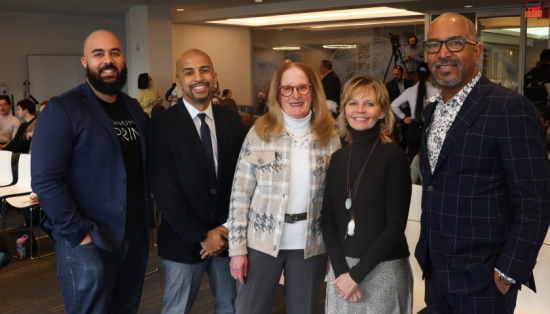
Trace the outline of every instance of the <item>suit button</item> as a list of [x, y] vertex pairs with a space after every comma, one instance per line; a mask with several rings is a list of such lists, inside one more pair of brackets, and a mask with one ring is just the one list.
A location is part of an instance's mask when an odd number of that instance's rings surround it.
[[428, 186], [427, 189], [427, 191], [431, 191], [429, 192], [433, 191], [433, 187], [432, 186]]
[[264, 160], [260, 158], [259, 160], [258, 158], [258, 162], [260, 165], [264, 163]]
[[212, 195], [216, 194], [216, 190], [215, 189], [211, 189], [211, 191], [210, 191]]

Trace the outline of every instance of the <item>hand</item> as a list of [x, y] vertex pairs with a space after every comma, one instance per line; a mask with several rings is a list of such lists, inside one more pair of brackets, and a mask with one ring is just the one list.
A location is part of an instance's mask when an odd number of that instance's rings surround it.
[[346, 301], [350, 303], [359, 303], [362, 299], [362, 295], [361, 291], [357, 288], [350, 296], [349, 298], [344, 301]]
[[410, 117], [405, 117], [403, 120], [404, 123], [407, 124], [411, 124], [412, 120], [412, 118]]
[[79, 245], [84, 245], [92, 242], [92, 238], [91, 238], [90, 234], [87, 234], [84, 239], [83, 239]]
[[510, 287], [510, 285], [503, 283], [502, 282], [499, 275], [495, 270], [494, 272], [494, 278], [496, 285], [500, 292], [504, 295], [509, 291]]
[[200, 253], [203, 259], [210, 256], [215, 256], [220, 254], [225, 251], [228, 247], [228, 243], [227, 239], [228, 235], [228, 231], [226, 227], [222, 226], [217, 227], [208, 231], [207, 236], [203, 242], [200, 242], [202, 249]]
[[29, 140], [31, 139], [33, 135], [33, 131], [29, 131], [31, 132], [27, 132], [26, 135], [26, 139]]
[[245, 279], [247, 276], [248, 260], [247, 255], [242, 255], [238, 256], [235, 256], [231, 257], [230, 265], [230, 269], [231, 275], [234, 279], [238, 281], [242, 284], [244, 284]]
[[342, 298], [348, 302], [353, 299], [354, 293], [357, 290], [358, 284], [350, 277], [349, 272], [341, 275], [329, 284], [333, 285], [337, 292]]

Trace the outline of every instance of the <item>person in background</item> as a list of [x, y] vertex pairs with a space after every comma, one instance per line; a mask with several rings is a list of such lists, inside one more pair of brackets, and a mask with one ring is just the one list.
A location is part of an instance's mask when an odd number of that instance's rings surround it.
[[[411, 80], [403, 78], [403, 70], [401, 66], [395, 66], [392, 71], [392, 79], [385, 84], [389, 94], [390, 100], [392, 102], [407, 89], [411, 87], [413, 84]], [[407, 125], [401, 121], [396, 121], [396, 127], [394, 130], [394, 138], [399, 146], [405, 150], [407, 146], [408, 129], [408, 125]], [[406, 116], [411, 117], [411, 111], [408, 103], [403, 103], [400, 108], [401, 111], [405, 113]]]
[[173, 83], [171, 87], [166, 93], [165, 98], [170, 104], [169, 106], [173, 106], [174, 105], [178, 102], [182, 95], [181, 89], [178, 87], [176, 83]]
[[262, 115], [266, 112], [267, 108], [266, 105], [267, 103], [265, 94], [263, 92], [259, 92], [257, 96], [257, 109], [256, 111], [258, 116]]
[[196, 299], [204, 273], [208, 273], [210, 289], [215, 296], [215, 313], [220, 314], [235, 313], [236, 283], [230, 274], [227, 252], [227, 229], [224, 224], [228, 217], [231, 187], [239, 152], [244, 136], [239, 115], [211, 104], [212, 90], [218, 78], [211, 59], [204, 51], [192, 49], [183, 53], [176, 62], [177, 76], [176, 82], [183, 92], [183, 96], [178, 103], [150, 120], [148, 136], [149, 176], [154, 196], [162, 217], [159, 232], [159, 255], [162, 260], [166, 285], [162, 301], [162, 313], [189, 313]]
[[141, 73], [138, 78], [138, 90], [135, 97], [138, 101], [143, 109], [147, 114], [150, 118], [152, 109], [156, 104], [162, 104], [162, 99], [158, 91], [154, 85], [152, 79], [148, 73]]
[[340, 102], [341, 87], [341, 83], [339, 78], [337, 74], [333, 70], [333, 63], [329, 60], [322, 60], [320, 64], [321, 81], [323, 86], [327, 99], [335, 103], [336, 105], [336, 112], [332, 112], [333, 117], [336, 118], [338, 115], [338, 109]]
[[[31, 99], [25, 99], [18, 102], [17, 105], [16, 115], [17, 115], [19, 119], [25, 121], [21, 123], [16, 134], [13, 139], [2, 148], [2, 150], [12, 151], [14, 153], [27, 153], [30, 148], [30, 141], [31, 137], [28, 137], [28, 127], [35, 122], [36, 118], [36, 105]], [[12, 158], [12, 164], [14, 163]]]
[[151, 200], [146, 178], [146, 159], [145, 132], [147, 117], [137, 103], [121, 91], [127, 80], [127, 70], [120, 42], [114, 34], [105, 30], [98, 30], [90, 34], [85, 40], [82, 64], [86, 70], [86, 82], [48, 103], [47, 108], [39, 117], [32, 142], [33, 159], [31, 157], [32, 189], [38, 196], [42, 208], [46, 215], [40, 224], [54, 242], [59, 284], [65, 305], [65, 313], [136, 313], [139, 307], [148, 255], [149, 236], [154, 224]]
[[240, 154], [232, 187], [229, 221], [229, 253], [231, 257], [231, 275], [239, 282], [237, 299], [235, 303], [237, 313], [271, 313], [276, 291], [282, 272], [285, 277], [286, 314], [315, 314], [327, 265], [327, 257], [320, 227], [320, 212], [326, 172], [331, 154], [340, 147], [340, 141], [333, 124], [333, 120], [326, 107], [326, 98], [319, 78], [310, 67], [302, 63], [285, 63], [277, 70], [271, 81], [267, 113], [258, 118], [246, 138]]
[[223, 99], [220, 105], [221, 107], [234, 112], [238, 113], [239, 111], [238, 106], [235, 101], [231, 98], [227, 98]]
[[224, 89], [222, 93], [222, 98], [225, 99], [229, 99], [227, 98], [231, 99], [232, 97], [232, 91], [229, 89]]
[[477, 63], [482, 55], [482, 44], [477, 42], [478, 32], [470, 19], [459, 14], [448, 12], [437, 17], [430, 25], [424, 46], [431, 72], [443, 88], [424, 109], [425, 120], [420, 153], [420, 166], [422, 177], [422, 202], [421, 231], [415, 254], [425, 279], [425, 300], [430, 313], [514, 313], [519, 288], [523, 284], [534, 290], [533, 270], [550, 222], [550, 167], [547, 157], [542, 125], [534, 105], [526, 98], [513, 91], [492, 82], [479, 71]]
[[211, 101], [211, 102], [213, 105], [217, 105], [220, 106], [222, 102], [222, 99], [218, 96], [212, 96]]
[[16, 117], [12, 115], [10, 111], [11, 107], [11, 101], [9, 96], [5, 95], [0, 95], [0, 149], [2, 148], [9, 142], [14, 138], [21, 123]]
[[[432, 86], [429, 80], [431, 80], [431, 73], [427, 63], [421, 62], [417, 70], [419, 81], [414, 85], [406, 90], [393, 101], [391, 103], [391, 107], [397, 119], [402, 120], [408, 127], [408, 135], [406, 151], [410, 161], [416, 156], [420, 148], [421, 132], [424, 120], [423, 116], [423, 112], [426, 102], [426, 100], [436, 95], [440, 91]], [[406, 116], [404, 112], [401, 111], [401, 107], [404, 103], [408, 103], [412, 117], [410, 116]]]
[[550, 159], [550, 131], [549, 133], [550, 125], [550, 108], [546, 106], [538, 106], [538, 110], [540, 117], [541, 122], [543, 126], [544, 130], [546, 144], [546, 148], [549, 159]]
[[418, 44], [418, 40], [417, 36], [408, 36], [408, 43], [409, 45], [404, 48], [403, 53], [405, 57], [404, 64], [407, 70], [407, 78], [413, 81], [415, 85], [418, 80], [418, 74], [417, 70], [422, 62], [424, 62], [424, 51], [422, 46]]
[[413, 280], [405, 231], [407, 223], [411, 193], [411, 187], [409, 163], [405, 154], [392, 140], [393, 120], [389, 98], [384, 84], [375, 78], [357, 74], [344, 85], [340, 115], [337, 123], [341, 137], [345, 138], [350, 144], [334, 153], [327, 174], [321, 218], [321, 226], [331, 265], [327, 283], [326, 313], [411, 313]]

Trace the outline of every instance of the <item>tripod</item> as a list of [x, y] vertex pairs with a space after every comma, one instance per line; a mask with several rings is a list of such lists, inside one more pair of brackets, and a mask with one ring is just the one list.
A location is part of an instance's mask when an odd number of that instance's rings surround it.
[[392, 60], [393, 58], [394, 60], [394, 67], [397, 66], [397, 63], [399, 59], [400, 59], [404, 69], [404, 72], [408, 72], [400, 50], [399, 47], [400, 46], [398, 41], [394, 42], [392, 37], [392, 55], [388, 63], [383, 82], [386, 82], [386, 80], [388, 73]]

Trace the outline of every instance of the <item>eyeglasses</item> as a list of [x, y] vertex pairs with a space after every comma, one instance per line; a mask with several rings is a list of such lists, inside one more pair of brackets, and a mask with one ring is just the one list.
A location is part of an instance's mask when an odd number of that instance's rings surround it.
[[0, 103], [0, 106], [10, 106], [10, 104], [6, 103]]
[[463, 50], [466, 44], [476, 45], [479, 43], [463, 38], [454, 38], [443, 41], [435, 40], [423, 41], [424, 48], [427, 53], [432, 54], [438, 53], [441, 49], [442, 45], [444, 44], [449, 52], [459, 52]]
[[293, 86], [287, 85], [278, 87], [280, 95], [286, 97], [288, 97], [292, 95], [294, 91], [295, 88], [299, 94], [302, 95], [306, 95], [310, 93], [311, 91], [312, 85], [310, 84], [300, 84], [302, 85]]

